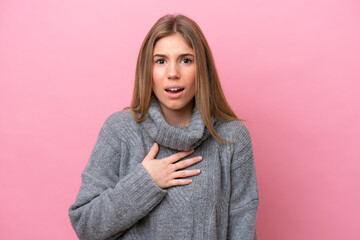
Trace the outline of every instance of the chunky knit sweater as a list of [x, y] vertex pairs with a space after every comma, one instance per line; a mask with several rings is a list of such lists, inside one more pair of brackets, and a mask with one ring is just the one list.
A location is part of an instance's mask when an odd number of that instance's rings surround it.
[[[82, 183], [75, 202], [69, 209], [70, 220], [79, 238], [89, 240], [95, 239], [178, 240], [209, 240], [236, 239], [245, 240], [256, 239], [255, 223], [258, 204], [258, 195], [251, 140], [245, 125], [241, 121], [221, 122], [213, 118], [215, 129], [223, 138], [234, 143], [221, 143], [213, 138], [205, 126], [195, 106], [191, 121], [187, 127], [168, 124], [163, 117], [160, 106], [156, 100], [152, 99], [146, 119], [140, 123], [134, 120], [129, 109], [117, 112], [108, 117], [101, 129], [88, 163], [82, 174]], [[192, 183], [188, 185], [171, 187], [166, 189], [159, 188], [141, 163], [155, 141], [159, 144], [159, 151], [156, 158], [161, 159], [179, 151], [196, 149], [188, 158], [195, 156], [202, 156], [203, 160], [187, 169], [201, 169], [201, 174], [191, 177]]]

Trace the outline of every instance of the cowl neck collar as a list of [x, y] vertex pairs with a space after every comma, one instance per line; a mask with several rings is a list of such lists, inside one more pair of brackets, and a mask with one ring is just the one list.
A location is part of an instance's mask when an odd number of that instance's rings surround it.
[[174, 125], [167, 123], [163, 115], [159, 104], [157, 99], [152, 95], [146, 119], [143, 121], [141, 123], [144, 128], [153, 140], [159, 144], [165, 147], [181, 151], [187, 151], [195, 148], [201, 144], [204, 140], [210, 136], [210, 134], [203, 121], [199, 112], [195, 106], [193, 109], [193, 114], [188, 126], [182, 126]]

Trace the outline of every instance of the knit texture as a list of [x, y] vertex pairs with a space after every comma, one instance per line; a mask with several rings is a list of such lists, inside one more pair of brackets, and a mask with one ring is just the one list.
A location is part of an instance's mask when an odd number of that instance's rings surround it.
[[[250, 133], [241, 121], [222, 122], [213, 120], [215, 128], [221, 137], [235, 143], [225, 144], [215, 140], [206, 128], [197, 109], [195, 107], [189, 126], [175, 126], [166, 122], [156, 99], [152, 98], [146, 119], [138, 124], [133, 118], [130, 110], [119, 111], [108, 117], [101, 129], [88, 163], [82, 174], [82, 184], [74, 204], [69, 207], [70, 220], [79, 238], [88, 240], [97, 239], [142, 239], [147, 240], [190, 239], [199, 240], [238, 239], [245, 240], [256, 239], [255, 223], [258, 204], [258, 194]], [[188, 158], [199, 155], [203, 157], [202, 161], [186, 169], [201, 169], [201, 174], [191, 177], [192, 183], [185, 186], [178, 186], [162, 189], [158, 187], [141, 163], [155, 141], [160, 147], [156, 158], [160, 159], [182, 150], [196, 149]]]
[[157, 101], [155, 97], [151, 97], [150, 107], [148, 113], [147, 121], [143, 121], [142, 125], [147, 132], [154, 141], [163, 146], [169, 148], [181, 151], [186, 151], [194, 149], [210, 136], [209, 132], [201, 118], [200, 114], [196, 107], [193, 110], [193, 115], [188, 127], [168, 124], [164, 118], [160, 106]]

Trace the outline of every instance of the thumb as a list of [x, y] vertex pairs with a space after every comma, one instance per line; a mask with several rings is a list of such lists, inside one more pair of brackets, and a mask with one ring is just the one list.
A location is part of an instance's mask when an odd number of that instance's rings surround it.
[[146, 159], [151, 160], [155, 159], [156, 156], [158, 152], [159, 148], [157, 143], [154, 143], [146, 157]]

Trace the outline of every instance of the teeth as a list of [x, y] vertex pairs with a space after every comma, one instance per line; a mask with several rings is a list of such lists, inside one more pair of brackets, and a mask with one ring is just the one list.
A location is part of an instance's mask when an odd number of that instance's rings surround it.
[[182, 89], [183, 88], [170, 88], [166, 90], [173, 91], [178, 91]]

